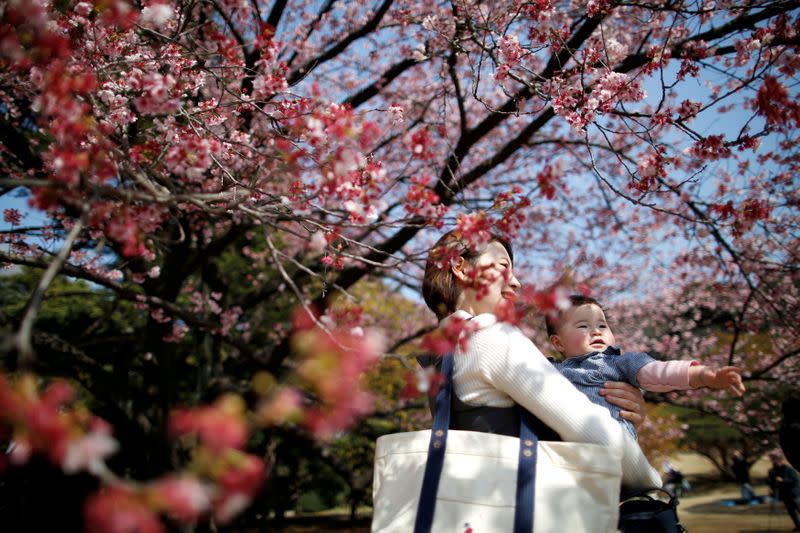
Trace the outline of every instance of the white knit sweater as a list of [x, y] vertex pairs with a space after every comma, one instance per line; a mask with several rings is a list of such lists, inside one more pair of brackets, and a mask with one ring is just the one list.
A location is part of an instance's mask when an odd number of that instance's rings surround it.
[[[509, 324], [500, 322], [491, 314], [482, 314], [470, 319], [470, 327], [478, 327], [469, 337], [464, 350], [457, 348], [454, 359], [453, 387], [459, 399], [468, 404], [498, 407], [508, 407], [517, 402], [558, 433], [564, 441], [603, 444], [623, 448], [623, 486], [630, 488], [661, 487], [660, 476], [648, 462], [637, 443], [611, 416], [608, 410], [591, 402], [559, 373], [532, 342], [517, 328]], [[472, 318], [466, 311], [457, 311], [450, 317]]]

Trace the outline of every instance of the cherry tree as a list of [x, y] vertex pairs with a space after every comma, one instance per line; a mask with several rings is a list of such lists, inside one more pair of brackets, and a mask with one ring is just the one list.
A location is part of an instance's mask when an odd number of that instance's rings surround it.
[[[616, 303], [630, 324], [630, 342], [670, 357], [690, 356], [744, 366], [753, 395], [743, 403], [719, 405], [698, 396], [697, 404], [771, 440], [773, 403], [797, 375], [797, 128], [798, 10], [793, 2], [556, 2], [483, 2], [215, 0], [86, 1], [8, 0], [0, 9], [0, 190], [7, 199], [23, 191], [29, 206], [47, 217], [41, 225], [20, 207], [5, 207], [0, 262], [41, 272], [21, 308], [3, 318], [6, 377], [0, 383], [3, 428], [16, 447], [8, 459], [17, 466], [39, 453], [66, 471], [90, 471], [105, 487], [87, 502], [86, 521], [115, 531], [113, 508], [148, 532], [162, 527], [157, 514], [185, 523], [232, 520], [256, 494], [276, 463], [274, 435], [285, 428], [324, 442], [374, 407], [358, 380], [380, 353], [395, 355], [400, 345], [434, 323], [430, 315], [408, 317], [408, 331], [392, 331], [384, 346], [361, 327], [375, 322], [361, 311], [353, 286], [370, 278], [401, 290], [417, 291], [427, 251], [439, 232], [456, 227], [477, 245], [495, 230], [513, 236], [528, 302], [547, 312], [566, 290], [587, 290]], [[102, 321], [81, 332], [43, 331], [37, 318], [58, 275], [89, 282], [111, 309], [129, 306], [129, 323], [101, 337]], [[133, 482], [105, 464], [126, 446], [104, 422], [71, 400], [111, 377], [122, 393], [94, 399], [114, 414], [114, 430], [174, 437], [172, 444], [152, 444], [147, 465], [134, 468], [150, 481]], [[46, 385], [33, 376], [65, 375], [45, 353], [74, 361], [81, 371]], [[126, 345], [112, 343], [127, 326]]]

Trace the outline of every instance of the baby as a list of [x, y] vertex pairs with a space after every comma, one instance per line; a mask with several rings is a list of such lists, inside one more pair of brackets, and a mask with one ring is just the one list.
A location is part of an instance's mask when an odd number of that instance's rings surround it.
[[561, 373], [592, 401], [609, 409], [614, 417], [635, 437], [636, 431], [632, 423], [620, 417], [619, 408], [606, 401], [599, 393], [605, 381], [624, 381], [649, 391], [660, 392], [700, 388], [725, 389], [737, 396], [741, 396], [745, 390], [739, 368], [727, 366], [716, 370], [693, 361], [657, 361], [645, 353], [621, 353], [615, 345], [615, 337], [605, 318], [602, 308], [595, 299], [580, 295], [571, 295], [570, 300], [571, 306], [554, 317], [548, 316], [546, 320], [547, 332], [551, 343], [566, 359], [553, 363]]

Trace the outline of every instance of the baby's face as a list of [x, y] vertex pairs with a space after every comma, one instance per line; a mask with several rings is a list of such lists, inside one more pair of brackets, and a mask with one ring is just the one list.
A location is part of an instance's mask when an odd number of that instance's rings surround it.
[[602, 352], [608, 347], [615, 344], [615, 337], [606, 320], [601, 308], [593, 304], [586, 304], [566, 310], [562, 315], [556, 333], [550, 339], [555, 348], [566, 357], [574, 357], [584, 355], [591, 352]]

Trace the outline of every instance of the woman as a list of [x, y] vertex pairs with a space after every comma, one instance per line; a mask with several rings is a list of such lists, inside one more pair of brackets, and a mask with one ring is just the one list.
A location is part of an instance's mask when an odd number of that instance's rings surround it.
[[[456, 348], [453, 374], [454, 412], [461, 406], [478, 410], [460, 417], [456, 411], [454, 428], [510, 433], [509, 426], [514, 426], [503, 413], [513, 413], [515, 403], [526, 409], [566, 441], [593, 443], [622, 448], [623, 485], [627, 488], [661, 487], [659, 475], [649, 464], [635, 440], [612, 419], [608, 410], [591, 402], [561, 375], [548, 361], [534, 344], [517, 328], [510, 324], [499, 322], [493, 313], [497, 306], [507, 299], [513, 300], [520, 285], [513, 273], [513, 254], [510, 242], [495, 236], [478, 250], [471, 249], [458, 232], [450, 232], [441, 237], [428, 257], [423, 285], [423, 295], [427, 304], [440, 320], [466, 319], [472, 331], [467, 341]], [[610, 383], [605, 386], [609, 400], [624, 409], [623, 416], [635, 422], [641, 419], [637, 405], [635, 388]]]

